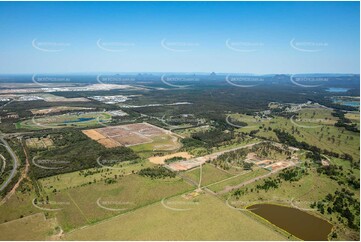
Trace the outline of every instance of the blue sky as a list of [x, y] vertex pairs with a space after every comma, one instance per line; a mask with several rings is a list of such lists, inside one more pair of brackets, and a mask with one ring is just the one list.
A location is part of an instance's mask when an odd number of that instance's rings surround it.
[[359, 73], [360, 59], [360, 49], [359, 2], [162, 2], [34, 2], [0, 2], [0, 74], [17, 73], [146, 72], [231, 72], [264, 74], [273, 73]]

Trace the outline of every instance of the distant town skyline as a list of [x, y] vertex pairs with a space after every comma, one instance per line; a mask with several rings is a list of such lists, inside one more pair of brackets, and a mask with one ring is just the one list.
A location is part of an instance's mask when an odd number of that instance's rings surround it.
[[0, 74], [57, 73], [97, 73], [101, 72], [126, 73], [144, 73], [169, 72], [281, 74], [300, 73], [346, 73], [359, 74], [360, 60], [360, 45], [359, 2], [0, 2], [0, 30], [2, 34], [0, 40]]

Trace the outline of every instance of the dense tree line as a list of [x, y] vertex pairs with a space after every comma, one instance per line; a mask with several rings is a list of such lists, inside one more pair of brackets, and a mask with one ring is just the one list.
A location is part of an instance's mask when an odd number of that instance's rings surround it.
[[184, 160], [184, 158], [179, 156], [176, 156], [165, 160], [166, 165], [167, 164], [178, 161]]
[[41, 178], [89, 168], [99, 167], [97, 160], [99, 157], [102, 161], [106, 160], [107, 162], [106, 166], [108, 166], [118, 162], [133, 160], [139, 158], [137, 154], [131, 149], [126, 147], [106, 148], [97, 142], [90, 139], [79, 130], [75, 129], [63, 129], [49, 135], [54, 142], [54, 146], [52, 149], [40, 151], [31, 149], [30, 154], [32, 160], [34, 158], [35, 163], [46, 167], [50, 167], [50, 169], [42, 168], [31, 163], [32, 165], [32, 171], [36, 179], [37, 178]]
[[247, 148], [243, 148], [245, 149], [240, 149], [228, 152], [225, 153], [220, 155], [216, 158], [210, 161], [210, 162], [216, 166], [218, 166], [225, 170], [229, 170], [230, 169], [232, 164], [234, 165], [232, 166], [243, 166], [243, 168], [246, 166], [248, 170], [252, 167], [248, 165], [245, 165], [247, 163], [244, 160], [246, 156], [249, 151]]
[[285, 131], [283, 131], [279, 129], [275, 129], [274, 131], [276, 134], [280, 142], [288, 145], [302, 149], [308, 150], [312, 152], [311, 154], [307, 154], [307, 157], [310, 158], [314, 159], [316, 161], [320, 161], [321, 159], [321, 153], [324, 153], [331, 156], [347, 160], [351, 162], [353, 161], [353, 157], [349, 154], [345, 153], [344, 154], [340, 154], [330, 151], [326, 150], [326, 149], [322, 150], [316, 146], [310, 145], [308, 143], [304, 142], [297, 141], [295, 137]]
[[299, 181], [302, 177], [302, 175], [306, 173], [305, 170], [302, 169], [302, 170], [298, 168], [293, 168], [295, 169], [286, 169], [279, 173], [279, 177], [286, 181], [293, 182], [295, 181]]
[[323, 214], [327, 213], [328, 214], [335, 214], [339, 222], [343, 223], [350, 228], [355, 230], [359, 230], [360, 226], [360, 201], [356, 198], [354, 193], [346, 189], [342, 188], [341, 192], [338, 190], [333, 194], [328, 194], [322, 201], [316, 202], [311, 205], [312, 208], [317, 208], [318, 211]]
[[205, 143], [207, 147], [214, 147], [219, 146], [220, 143], [227, 141], [229, 141], [235, 138], [234, 132], [232, 131], [227, 132], [222, 130], [222, 129], [217, 128], [211, 130], [199, 132], [192, 134], [192, 137], [193, 139], [201, 141]]
[[331, 114], [335, 117], [338, 117], [338, 121], [333, 125], [336, 127], [342, 127], [349, 131], [354, 132], [360, 133], [359, 132], [361, 131], [357, 128], [357, 124], [352, 124], [352, 121], [349, 119], [345, 117], [345, 112], [337, 110]]
[[168, 177], [173, 178], [176, 176], [176, 173], [172, 171], [171, 171], [166, 168], [162, 166], [156, 166], [158, 167], [146, 168], [142, 169], [137, 173], [141, 176], [149, 177], [153, 179], [157, 179], [164, 178]]
[[257, 189], [262, 190], [268, 191], [268, 190], [273, 188], [274, 189], [278, 188], [280, 183], [280, 179], [276, 179], [268, 178], [263, 181], [263, 184], [258, 184], [256, 187]]

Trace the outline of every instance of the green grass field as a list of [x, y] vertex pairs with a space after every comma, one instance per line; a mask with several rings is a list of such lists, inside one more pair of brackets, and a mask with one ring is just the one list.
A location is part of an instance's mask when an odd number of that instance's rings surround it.
[[[104, 180], [93, 184], [65, 190], [55, 194], [47, 194], [53, 205], [52, 208], [61, 208], [61, 210], [53, 212], [58, 219], [60, 226], [66, 231], [99, 221], [116, 215], [131, 210], [162, 200], [163, 198], [183, 193], [187, 191], [193, 190], [193, 187], [178, 178], [168, 179], [157, 179], [153, 180], [135, 174], [118, 178], [116, 183], [110, 184], [105, 184]], [[102, 204], [105, 208], [100, 207]], [[98, 201], [101, 201], [100, 206]]]
[[90, 113], [72, 114], [68, 114], [49, 116], [41, 117], [37, 118], [35, 117], [31, 119], [23, 121], [16, 123], [16, 128], [21, 129], [39, 130], [43, 129], [52, 128], [79, 127], [80, 128], [84, 127], [88, 127], [99, 126], [103, 123], [107, 123], [112, 119], [111, 115], [105, 112], [88, 112]]
[[[275, 189], [271, 189], [267, 191], [263, 190], [260, 190], [256, 192], [250, 192], [250, 190], [255, 188], [258, 184], [262, 184], [263, 180], [257, 181], [247, 186], [248, 192], [244, 195], [242, 195], [240, 199], [248, 203], [247, 205], [266, 201], [271, 202], [288, 203], [288, 205], [293, 198], [296, 205], [302, 208], [309, 208], [310, 204], [313, 202], [323, 198], [329, 193], [337, 189], [338, 185], [336, 181], [330, 179], [325, 175], [320, 175], [313, 169], [309, 169], [309, 175], [303, 176], [301, 180], [294, 182], [289, 182], [283, 181], [279, 188]], [[229, 196], [228, 195], [224, 195], [225, 199]], [[270, 177], [275, 177], [278, 175], [273, 175]], [[230, 201], [233, 199], [235, 198], [231, 198]]]
[[56, 219], [52, 218], [53, 219], [46, 219], [43, 213], [39, 213], [19, 219], [11, 221], [6, 223], [0, 224], [0, 240], [7, 240], [11, 241], [18, 240], [25, 240], [29, 241], [36, 240], [52, 240], [56, 238], [56, 234], [60, 232], [57, 223]]
[[[206, 194], [198, 196], [198, 205], [192, 209], [185, 211], [175, 211], [164, 207], [159, 203], [113, 218], [104, 222], [73, 231], [65, 235], [65, 240], [224, 240], [283, 240], [287, 239], [277, 232], [240, 212], [229, 208], [223, 202], [216, 198]], [[179, 200], [179, 198], [174, 199]]]
[[[233, 174], [228, 173], [209, 164], [206, 164], [202, 166], [202, 175], [201, 186], [206, 186], [215, 182], [223, 180], [233, 176]], [[194, 181], [198, 183], [200, 179], [200, 168], [195, 168], [197, 169], [194, 169], [184, 173], [184, 177], [185, 176]]]
[[[22, 184], [12, 197], [3, 204], [0, 205], [0, 223], [3, 223], [23, 217], [31, 215], [42, 211], [37, 210], [31, 203], [33, 198], [37, 196], [34, 189], [29, 181], [27, 181], [22, 183]], [[23, 187], [28, 187], [31, 191], [21, 191]]]
[[[338, 189], [340, 190], [341, 187], [336, 180], [331, 179], [326, 175], [317, 173], [315, 168], [313, 167], [308, 169], [308, 175], [303, 175], [300, 180], [292, 182], [282, 181], [278, 188], [266, 191], [262, 189], [256, 189], [257, 185], [263, 184], [263, 180], [257, 181], [241, 189], [244, 193], [237, 198], [237, 196], [230, 194], [225, 194], [221, 197], [234, 207], [241, 208], [245, 208], [248, 206], [259, 203], [267, 203], [284, 205], [301, 209], [313, 215], [324, 218], [325, 220], [329, 221], [336, 226], [339, 239], [344, 240], [349, 240], [355, 236], [354, 232], [339, 223], [335, 214], [327, 214], [329, 213], [322, 214], [315, 209], [310, 208], [312, 203], [323, 200], [327, 194], [333, 194]], [[359, 196], [359, 190], [353, 190], [358, 198]], [[270, 177], [276, 178], [277, 174]], [[332, 159], [332, 164], [337, 164], [333, 161]], [[339, 160], [335, 162], [341, 162]]]
[[130, 162], [124, 162], [116, 164], [110, 168], [105, 167], [99, 168], [93, 168], [82, 170], [81, 175], [79, 171], [75, 172], [67, 173], [41, 179], [39, 181], [45, 191], [49, 193], [56, 189], [59, 191], [62, 190], [76, 187], [88, 184], [95, 180], [99, 181], [102, 179], [113, 178], [116, 176], [123, 176], [131, 174], [136, 172], [144, 168], [153, 166], [155, 165], [147, 161], [140, 161], [140, 162], [133, 164]]
[[[322, 149], [325, 149], [342, 154], [343, 153], [348, 153], [352, 155], [355, 161], [360, 158], [359, 150], [360, 140], [359, 133], [348, 131], [343, 128], [333, 126], [337, 119], [331, 115], [331, 111], [324, 109], [304, 109], [299, 112], [299, 118], [294, 118], [293, 122], [289, 119], [281, 117], [276, 117], [270, 120], [255, 121], [252, 117], [245, 115], [235, 114], [230, 117], [242, 121], [249, 123], [247, 124], [249, 125], [239, 130], [247, 133], [253, 130], [260, 130], [257, 134], [259, 136], [272, 139], [277, 140], [277, 136], [273, 131], [273, 129], [279, 129], [284, 130], [293, 135], [299, 141], [304, 141], [311, 145], [314, 145]], [[359, 114], [357, 119], [354, 113], [353, 116], [354, 120], [359, 120]], [[300, 132], [293, 132], [292, 129], [299, 131]], [[269, 126], [272, 130], [268, 130]]]
[[164, 135], [157, 136], [152, 138], [153, 142], [133, 146], [129, 147], [134, 150], [136, 152], [142, 157], [147, 158], [151, 156], [155, 153], [162, 152], [168, 152], [175, 151], [181, 147], [181, 145], [178, 141], [178, 138], [173, 135], [168, 134], [164, 134]]
[[208, 186], [208, 188], [214, 192], [219, 192], [223, 190], [228, 186], [234, 186], [240, 184], [244, 182], [252, 179], [256, 177], [264, 175], [268, 173], [269, 173], [269, 171], [262, 168], [258, 168], [256, 167], [253, 171], [247, 172], [243, 174], [235, 176], [235, 177], [229, 179], [222, 182], [217, 183], [213, 185]]

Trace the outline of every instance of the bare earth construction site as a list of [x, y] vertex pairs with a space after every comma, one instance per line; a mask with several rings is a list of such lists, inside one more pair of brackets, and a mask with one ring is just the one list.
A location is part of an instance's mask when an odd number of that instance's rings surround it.
[[[127, 147], [156, 142], [158, 139], [164, 140], [173, 135], [171, 132], [150, 124], [146, 123], [139, 123], [135, 124], [131, 124], [115, 126], [101, 128], [95, 129], [83, 130], [83, 133], [87, 135], [90, 138], [98, 142], [108, 148], [123, 146]], [[167, 146], [159, 146], [156, 148], [163, 148], [167, 149], [172, 145]]]

